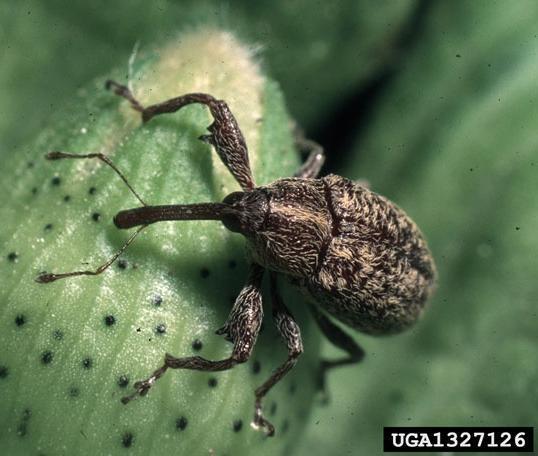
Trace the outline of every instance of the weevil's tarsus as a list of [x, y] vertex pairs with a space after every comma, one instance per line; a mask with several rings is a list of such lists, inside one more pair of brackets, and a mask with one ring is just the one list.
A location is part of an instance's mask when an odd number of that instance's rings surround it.
[[226, 323], [220, 333], [225, 335], [234, 345], [230, 358], [214, 361], [198, 356], [178, 358], [166, 353], [164, 364], [159, 368], [147, 379], [134, 384], [135, 392], [121, 399], [122, 403], [126, 404], [138, 396], [144, 396], [159, 378], [169, 369], [186, 369], [204, 371], [221, 371], [231, 369], [236, 365], [247, 361], [252, 353], [259, 331], [263, 317], [261, 285], [264, 269], [254, 263], [251, 267], [247, 282], [237, 298]]
[[294, 177], [305, 178], [315, 178], [318, 176], [325, 161], [325, 155], [323, 147], [319, 144], [305, 137], [303, 131], [297, 126], [295, 126], [294, 133], [295, 147], [304, 153], [309, 153], [305, 161], [299, 169], [294, 175]]
[[115, 94], [124, 98], [128, 100], [131, 105], [133, 109], [139, 112], [143, 112], [144, 108], [134, 97], [130, 89], [126, 86], [117, 83], [111, 80], [107, 80], [105, 83], [106, 90], [112, 90]]
[[335, 324], [316, 307], [312, 304], [308, 304], [311, 313], [323, 334], [332, 344], [348, 353], [349, 356], [343, 358], [332, 360], [323, 359], [320, 363], [318, 374], [318, 387], [323, 396], [322, 399], [323, 403], [329, 403], [329, 397], [326, 385], [326, 377], [329, 370], [336, 367], [351, 364], [358, 363], [362, 361], [365, 355], [364, 350], [359, 346], [355, 340]]
[[145, 206], [148, 206], [144, 201], [134, 189], [123, 174], [115, 165], [110, 159], [109, 157], [104, 154], [99, 153], [81, 154], [76, 154], [58, 151], [53, 151], [46, 154], [45, 158], [49, 160], [72, 159], [91, 159], [95, 158], [103, 162], [113, 169], [123, 181], [136, 198]]
[[147, 225], [142, 225], [133, 233], [116, 253], [107, 261], [94, 270], [75, 271], [67, 273], [51, 273], [43, 272], [36, 277], [35, 281], [39, 283], [50, 283], [63, 278], [85, 275], [99, 275], [114, 263], [118, 258], [134, 240], [141, 231], [147, 227]]
[[249, 162], [248, 151], [245, 140], [236, 120], [225, 101], [216, 99], [211, 95], [203, 93], [192, 93], [173, 98], [144, 108], [134, 97], [128, 88], [116, 82], [108, 80], [106, 84], [106, 89], [113, 89], [114, 93], [128, 100], [133, 108], [142, 114], [142, 120], [145, 124], [156, 115], [173, 113], [187, 105], [195, 103], [207, 105], [215, 121], [208, 128], [210, 135], [203, 135], [200, 139], [214, 146], [218, 155], [245, 192], [253, 190], [255, 186], [252, 175]]
[[146, 206], [120, 211], [113, 219], [117, 228], [124, 229], [128, 229], [140, 225], [147, 225], [163, 221], [196, 220], [222, 220], [227, 216], [234, 216], [235, 212], [230, 205], [222, 203], [196, 203], [198, 204]]
[[256, 429], [263, 428], [268, 436], [273, 436], [275, 431], [274, 426], [263, 416], [262, 409], [262, 400], [272, 387], [276, 385], [295, 365], [299, 357], [303, 352], [303, 347], [300, 329], [292, 315], [283, 302], [277, 288], [276, 274], [271, 272], [270, 276], [272, 307], [273, 320], [281, 336], [287, 345], [288, 353], [288, 357], [285, 362], [278, 367], [272, 374], [270, 378], [255, 390], [255, 411], [252, 426]]

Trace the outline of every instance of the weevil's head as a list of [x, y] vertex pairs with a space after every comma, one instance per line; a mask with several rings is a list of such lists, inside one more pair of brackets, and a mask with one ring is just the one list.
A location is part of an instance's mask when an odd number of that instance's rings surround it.
[[263, 227], [269, 209], [268, 198], [264, 191], [260, 189], [254, 189], [253, 191], [245, 192], [234, 192], [228, 195], [224, 198], [223, 203], [230, 206], [230, 210], [222, 219], [224, 226], [231, 231], [240, 233], [250, 238]]

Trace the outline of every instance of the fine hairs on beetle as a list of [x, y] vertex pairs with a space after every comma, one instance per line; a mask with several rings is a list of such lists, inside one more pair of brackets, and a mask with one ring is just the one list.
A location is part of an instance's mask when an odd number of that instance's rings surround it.
[[168, 369], [187, 369], [205, 371], [224, 371], [248, 360], [260, 330], [263, 315], [261, 285], [264, 272], [269, 272], [272, 313], [275, 324], [288, 349], [288, 357], [255, 392], [253, 426], [271, 436], [275, 433], [274, 426], [264, 417], [262, 402], [268, 391], [290, 371], [303, 351], [300, 329], [277, 291], [277, 276], [281, 275], [301, 290], [307, 298], [307, 305], [323, 334], [335, 345], [348, 354], [341, 359], [320, 361], [319, 382], [323, 388], [325, 375], [331, 368], [361, 361], [365, 352], [349, 335], [331, 321], [332, 317], [352, 328], [373, 335], [391, 334], [404, 330], [416, 322], [433, 290], [436, 275], [434, 262], [423, 235], [413, 221], [391, 201], [369, 190], [366, 185], [335, 175], [317, 178], [324, 161], [324, 153], [319, 145], [298, 135], [296, 145], [310, 155], [292, 178], [284, 178], [264, 186], [256, 186], [252, 177], [246, 143], [236, 120], [226, 102], [204, 93], [190, 93], [147, 107], [141, 106], [127, 87], [107, 80], [106, 87], [127, 100], [145, 124], [157, 115], [175, 112], [188, 104], [197, 103], [208, 106], [214, 120], [201, 140], [211, 144], [242, 190], [227, 195], [221, 203], [209, 203], [151, 206], [146, 204], [107, 156], [99, 153], [82, 155], [56, 151], [46, 154], [48, 160], [94, 158], [102, 161], [115, 171], [143, 206], [121, 211], [113, 219], [118, 229], [137, 228], [115, 255], [96, 269], [63, 273], [41, 273], [35, 280], [40, 283], [49, 283], [67, 277], [101, 274], [120, 256], [142, 230], [155, 222], [178, 220], [220, 220], [229, 231], [242, 234], [247, 240], [250, 269], [246, 283], [237, 297], [227, 320], [217, 333], [233, 344], [231, 356], [221, 360], [211, 360], [198, 356], [178, 358], [165, 353], [164, 363], [147, 378], [134, 384], [134, 393], [121, 399], [125, 405], [139, 395], [143, 397]]

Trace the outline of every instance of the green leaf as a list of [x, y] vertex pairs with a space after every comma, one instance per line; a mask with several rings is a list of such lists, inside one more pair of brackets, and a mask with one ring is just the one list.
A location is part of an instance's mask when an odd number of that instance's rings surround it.
[[394, 56], [393, 49], [400, 30], [414, 10], [415, 0], [387, 1], [349, 0], [313, 5], [310, 0], [276, 1], [271, 0], [223, 2], [219, 0], [156, 0], [152, 1], [138, 0], [111, 2], [103, 0], [86, 1], [80, 0], [29, 0], [24, 3], [0, 2], [0, 40], [3, 44], [0, 72], [0, 102], [6, 115], [0, 117], [0, 155], [8, 155], [20, 149], [28, 136], [42, 127], [43, 120], [64, 106], [73, 91], [114, 66], [127, 61], [126, 57], [138, 41], [142, 50], [151, 43], [203, 25], [216, 26], [232, 31], [252, 46], [268, 71], [282, 86], [292, 113], [305, 128], [318, 127], [345, 98], [359, 89], [362, 83]]
[[[161, 365], [165, 351], [182, 357], [196, 353], [214, 360], [228, 356], [231, 346], [213, 332], [222, 325], [246, 277], [243, 237], [230, 233], [218, 222], [160, 223], [144, 231], [118, 263], [98, 277], [78, 277], [44, 285], [33, 281], [41, 270], [60, 272], [98, 266], [118, 249], [129, 234], [114, 228], [112, 218], [117, 211], [140, 205], [117, 176], [101, 163], [88, 160], [45, 161], [44, 154], [52, 149], [77, 153], [100, 152], [108, 154], [146, 201], [155, 204], [219, 201], [238, 187], [210, 147], [197, 140], [212, 120], [206, 108], [192, 105], [173, 115], [159, 117], [144, 126], [127, 102], [104, 90], [102, 77], [79, 92], [65, 112], [56, 114], [37, 140], [4, 162], [0, 182], [1, 251], [0, 330], [0, 447], [2, 454], [124, 454], [127, 446], [132, 454], [275, 454], [292, 447], [300, 435], [314, 395], [313, 373], [317, 365], [318, 334], [303, 316], [302, 299], [291, 289], [284, 296], [301, 323], [306, 351], [297, 368], [268, 394], [265, 411], [278, 430], [273, 440], [249, 428], [253, 413], [254, 391], [286, 357], [286, 349], [268, 318], [251, 361], [230, 371], [215, 374], [187, 371], [169, 371], [145, 397], [123, 406], [119, 399], [132, 391], [132, 385]], [[132, 56], [131, 64], [114, 72], [111, 77], [123, 80], [128, 73], [136, 97], [145, 105], [190, 92], [207, 92], [227, 101], [243, 129], [258, 185], [292, 173], [299, 163], [279, 88], [261, 75], [249, 52], [229, 34], [208, 29], [182, 35], [154, 51]], [[203, 343], [201, 349], [195, 350], [197, 339]]]

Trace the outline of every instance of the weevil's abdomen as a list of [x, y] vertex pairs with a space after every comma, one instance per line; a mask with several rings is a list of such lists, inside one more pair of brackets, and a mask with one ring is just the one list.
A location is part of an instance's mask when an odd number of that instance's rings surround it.
[[418, 318], [433, 287], [435, 276], [435, 267], [422, 233], [411, 219], [392, 202], [349, 180], [334, 174], [321, 179], [330, 190], [328, 196], [328, 208], [331, 215], [331, 236], [321, 251], [315, 275], [307, 278], [303, 283], [305, 290], [322, 308], [342, 322], [363, 332], [374, 334], [382, 334], [398, 332], [412, 325]]

